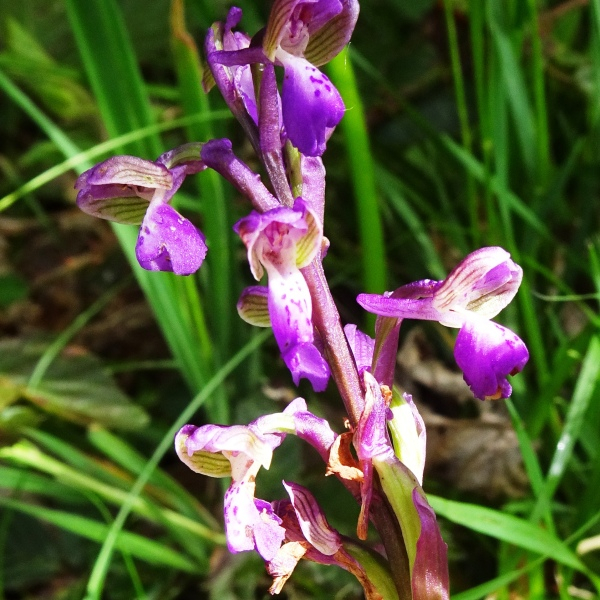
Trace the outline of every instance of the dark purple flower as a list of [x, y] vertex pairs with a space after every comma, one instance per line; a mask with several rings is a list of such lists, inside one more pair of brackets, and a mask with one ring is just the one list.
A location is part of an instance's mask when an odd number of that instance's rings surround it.
[[455, 349], [455, 357], [464, 374], [464, 378], [476, 397], [483, 399], [494, 399], [510, 396], [512, 389], [506, 378], [521, 371], [528, 359], [529, 354], [523, 341], [511, 331], [489, 320], [500, 312], [514, 298], [522, 278], [522, 269], [512, 261], [506, 251], [498, 247], [487, 247], [471, 253], [442, 281], [425, 280], [404, 286], [394, 292], [382, 295], [362, 294], [357, 297], [358, 303], [370, 312], [387, 317], [435, 320], [446, 326], [460, 328]]
[[94, 216], [119, 223], [132, 224], [142, 224], [136, 247], [136, 255], [141, 266], [149, 270], [172, 271], [181, 275], [188, 275], [194, 272], [201, 266], [207, 251], [204, 236], [193, 224], [178, 213], [169, 203], [187, 175], [196, 173], [206, 168], [200, 159], [200, 144], [186, 144], [164, 154], [153, 162], [130, 156], [117, 156], [100, 163], [80, 176], [74, 186], [78, 190], [77, 203], [80, 209]]
[[312, 303], [310, 293], [300, 269], [310, 263], [319, 251], [322, 237], [321, 225], [302, 199], [298, 197], [293, 208], [279, 207], [261, 214], [254, 211], [235, 225], [235, 229], [248, 249], [248, 258], [253, 276], [259, 281], [266, 269], [268, 276], [268, 311], [272, 328], [284, 361], [290, 370], [295, 384], [302, 378], [308, 378], [316, 392], [325, 390], [330, 374], [329, 367], [314, 343], [314, 330], [312, 322]]

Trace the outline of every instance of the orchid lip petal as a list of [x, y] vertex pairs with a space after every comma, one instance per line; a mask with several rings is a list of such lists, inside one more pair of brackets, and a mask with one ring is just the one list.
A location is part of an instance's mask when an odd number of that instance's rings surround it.
[[339, 93], [327, 76], [304, 59], [279, 51], [277, 56], [284, 66], [284, 77], [282, 87], [282, 113], [285, 129], [291, 142], [303, 154], [309, 156], [320, 156], [325, 152], [327, 138], [332, 128], [336, 127], [344, 115], [345, 109], [343, 101]]
[[454, 353], [458, 365], [463, 371], [465, 380], [476, 397], [480, 399], [489, 399], [506, 398], [511, 395], [512, 389], [506, 377], [520, 372], [529, 358], [529, 354], [525, 345], [519, 337], [508, 329], [496, 323], [482, 319], [474, 319], [467, 322], [461, 329], [457, 337]]
[[143, 268], [153, 271], [171, 271], [180, 275], [188, 275], [194, 273], [201, 265], [206, 255], [207, 249], [203, 235], [191, 222], [180, 215], [176, 210], [166, 203], [159, 202], [150, 205], [141, 227], [135, 251], [138, 261]]

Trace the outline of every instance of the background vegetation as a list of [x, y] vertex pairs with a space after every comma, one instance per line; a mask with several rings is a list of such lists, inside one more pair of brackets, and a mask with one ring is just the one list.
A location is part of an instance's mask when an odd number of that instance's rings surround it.
[[[205, 97], [200, 89], [201, 61], [195, 48], [212, 22], [225, 16], [228, 3], [211, 0], [23, 0], [0, 5], [0, 598], [264, 598], [269, 583], [260, 560], [253, 554], [230, 556], [222, 545], [222, 483], [194, 475], [178, 464], [171, 446], [174, 432], [184, 422], [246, 422], [261, 413], [278, 411], [296, 393], [269, 334], [252, 332], [234, 313], [238, 293], [251, 279], [241, 246], [230, 228], [249, 206], [216, 176], [206, 173], [177, 194], [178, 207], [201, 225], [209, 241], [210, 255], [197, 276], [186, 278], [145, 272], [134, 264], [135, 228], [114, 227], [78, 213], [73, 185], [77, 174], [113, 153], [131, 153], [150, 159], [181, 142], [228, 135], [244, 161], [256, 163], [216, 94]], [[423, 277], [441, 278], [467, 253], [483, 245], [502, 245], [526, 274], [516, 301], [500, 317], [526, 340], [532, 356], [509, 402], [483, 405], [470, 399], [452, 361], [452, 332], [436, 327], [406, 327], [399, 356], [400, 384], [417, 398], [428, 423], [430, 466], [425, 484], [449, 545], [452, 590], [455, 600], [483, 598], [595, 598], [600, 591], [600, 405], [598, 401], [600, 260], [600, 0], [537, 1], [533, 0], [373, 0], [364, 3], [350, 50], [330, 64], [328, 72], [345, 97], [348, 110], [325, 155], [328, 183], [325, 232], [332, 244], [325, 265], [344, 319], [370, 325], [353, 300], [359, 291], [383, 291]], [[305, 483], [317, 494], [334, 526], [351, 535], [358, 510], [333, 481], [324, 480], [318, 459], [294, 440], [286, 440], [260, 490], [261, 498], [280, 498], [282, 476]], [[342, 572], [302, 564], [281, 594], [288, 598], [360, 598], [360, 587]], [[312, 408], [342, 428], [341, 405], [332, 386], [321, 398], [300, 387]], [[270, 3], [243, 0], [243, 28], [253, 34], [265, 23]]]

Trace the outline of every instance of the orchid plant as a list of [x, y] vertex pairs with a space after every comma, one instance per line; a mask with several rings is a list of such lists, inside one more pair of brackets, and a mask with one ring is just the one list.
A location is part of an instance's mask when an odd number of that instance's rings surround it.
[[[465, 257], [443, 281], [419, 280], [382, 295], [360, 294], [357, 303], [377, 317], [374, 340], [351, 323], [343, 327], [322, 267], [329, 243], [323, 235], [325, 175], [322, 158], [329, 138], [345, 112], [341, 96], [319, 67], [336, 56], [350, 40], [359, 13], [358, 0], [275, 0], [265, 29], [252, 36], [236, 30], [243, 13], [232, 7], [225, 21], [213, 24], [204, 42], [207, 66], [203, 82], [206, 91], [216, 86], [247, 135], [269, 178], [268, 185], [234, 154], [230, 140], [220, 139], [182, 145], [152, 161], [130, 156], [113, 156], [81, 175], [76, 184], [79, 208], [93, 216], [140, 226], [135, 255], [144, 269], [190, 275], [200, 268], [207, 251], [204, 235], [169, 204], [185, 178], [211, 168], [221, 174], [249, 201], [253, 210], [234, 226], [246, 249], [251, 273], [259, 283], [266, 273], [266, 284], [247, 287], [238, 301], [239, 316], [252, 325], [271, 328], [294, 385], [307, 378], [315, 392], [323, 392], [332, 378], [347, 412], [346, 428], [340, 433], [308, 409], [305, 400], [298, 397], [281, 412], [262, 416], [248, 425], [185, 425], [176, 436], [175, 447], [180, 458], [193, 472], [232, 479], [224, 497], [224, 523], [230, 552], [257, 551], [273, 579], [271, 593], [278, 593], [301, 559], [344, 568], [358, 577], [367, 598], [430, 600], [449, 598], [447, 552], [433, 511], [422, 488], [425, 459], [425, 426], [411, 397], [394, 388], [395, 360], [402, 319], [432, 320], [459, 329], [454, 356], [475, 396], [483, 400], [509, 397], [512, 391], [507, 377], [520, 371], [528, 360], [528, 350], [516, 334], [490, 320], [512, 300], [520, 284], [523, 270], [499, 247], [482, 248]], [[314, 447], [324, 462], [324, 474], [336, 476], [361, 506], [354, 538], [333, 529], [310, 491], [293, 482], [282, 482], [287, 499], [267, 500], [255, 497], [255, 483], [261, 467], [267, 469], [286, 435], [295, 435]], [[379, 533], [381, 544], [366, 543], [369, 524]], [[279, 88], [276, 70], [283, 69]]]

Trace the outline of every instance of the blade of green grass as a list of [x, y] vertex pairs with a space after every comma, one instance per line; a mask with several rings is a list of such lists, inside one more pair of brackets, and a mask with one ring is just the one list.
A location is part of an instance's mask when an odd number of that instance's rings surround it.
[[[110, 135], [117, 135], [135, 130], [153, 123], [153, 119], [150, 104], [120, 9], [115, 0], [89, 0], [83, 4], [75, 0], [66, 0], [65, 4], [69, 20], [86, 72], [100, 111]], [[159, 137], [155, 135], [138, 140], [123, 149], [128, 153], [132, 153], [145, 158], [156, 158], [162, 151], [162, 145]]]
[[437, 279], [444, 279], [447, 273], [439, 257], [433, 242], [427, 232], [425, 225], [420, 217], [408, 202], [403, 193], [401, 183], [388, 171], [379, 165], [376, 171], [378, 179], [381, 183], [382, 194], [387, 197], [389, 204], [403, 221], [411, 232], [420, 248], [423, 255], [423, 261], [429, 275]]
[[544, 529], [528, 521], [486, 507], [444, 499], [436, 496], [428, 495], [428, 499], [435, 512], [453, 522], [478, 532], [520, 547], [540, 555], [549, 557], [560, 563], [588, 574], [588, 569], [571, 549], [567, 545]]
[[[511, 110], [511, 115], [515, 124], [515, 130], [520, 146], [522, 157], [529, 174], [533, 175], [537, 172], [536, 157], [536, 134], [533, 115], [527, 91], [524, 75], [516, 55], [513, 43], [503, 25], [503, 21], [507, 17], [501, 13], [508, 10], [504, 3], [488, 2], [488, 22], [498, 62], [503, 89], [506, 90], [506, 99]], [[533, 182], [536, 177], [532, 177]]]
[[528, 0], [528, 5], [531, 16], [531, 32], [532, 62], [531, 66], [535, 111], [535, 129], [537, 145], [537, 168], [540, 183], [546, 181], [550, 168], [550, 152], [549, 133], [545, 83], [544, 60], [541, 34], [540, 36], [538, 6], [536, 0]]
[[[105, 540], [109, 527], [103, 523], [69, 512], [46, 508], [7, 498], [0, 497], [0, 505], [10, 509], [17, 510], [83, 537], [100, 543]], [[201, 572], [198, 565], [178, 552], [168, 547], [163, 544], [129, 532], [119, 532], [114, 544], [118, 549], [156, 565], [165, 566], [186, 572], [193, 573]]]
[[[171, 503], [173, 508], [192, 518], [200, 516], [203, 522], [213, 529], [217, 529], [219, 525], [213, 516], [180, 484], [161, 469], [157, 468], [152, 475], [149, 481], [154, 487], [154, 492]], [[129, 445], [122, 439], [109, 431], [99, 426], [91, 426], [88, 431], [88, 438], [95, 447], [120, 466], [126, 469], [135, 476], [139, 476], [146, 464], [147, 459]]]
[[[35, 468], [54, 477], [58, 480], [84, 493], [90, 492], [112, 503], [122, 506], [130, 494], [122, 486], [128, 484], [128, 480], [123, 480], [120, 487], [109, 485], [85, 473], [78, 471], [42, 452], [35, 446], [29, 442], [23, 440], [11, 446], [0, 449], [0, 457], [31, 468]], [[169, 527], [183, 528], [187, 534], [192, 534], [216, 543], [225, 543], [222, 534], [214, 531], [199, 522], [188, 518], [172, 510], [159, 507], [149, 500], [137, 495], [131, 509], [141, 516]]]
[[[466, 151], [472, 153], [473, 149], [472, 135], [463, 75], [460, 59], [460, 54], [457, 31], [453, 13], [453, 5], [450, 0], [443, 1], [450, 54], [456, 103], [460, 126], [462, 144]], [[467, 172], [466, 177], [466, 193], [468, 204], [468, 212], [470, 224], [470, 231], [475, 247], [479, 245], [478, 240], [480, 231], [478, 197], [472, 176]]]
[[61, 353], [72, 338], [96, 315], [122, 290], [127, 286], [130, 281], [126, 280], [118, 285], [110, 289], [76, 317], [71, 324], [64, 329], [52, 342], [39, 360], [30, 376], [27, 386], [33, 390], [38, 387], [52, 361]]
[[531, 517], [534, 521], [547, 511], [551, 500], [561, 480], [565, 473], [581, 431], [588, 408], [600, 379], [600, 340], [599, 336], [594, 336], [590, 341], [573, 394], [561, 435], [556, 445], [555, 452], [550, 465], [544, 486], [539, 495]]
[[[233, 237], [227, 202], [222, 178], [210, 168], [197, 180], [200, 197], [204, 228], [210, 250], [207, 256], [209, 282], [206, 288], [211, 322], [214, 326], [214, 350], [217, 356], [212, 358], [215, 365], [221, 364], [233, 348], [232, 323], [237, 323], [235, 308], [233, 276], [235, 272], [231, 248]], [[208, 98], [202, 88], [203, 68], [196, 44], [186, 28], [183, 0], [174, 0], [171, 5], [171, 40], [183, 110], [186, 115], [210, 113]], [[221, 389], [207, 404], [212, 420], [221, 423], [228, 423], [230, 419], [227, 398]], [[186, 129], [190, 140], [206, 141], [214, 137], [212, 124], [209, 120], [190, 124]]]
[[[523, 422], [514, 405], [509, 398], [504, 402], [508, 409], [517, 438], [519, 442], [519, 446], [528, 478], [532, 488], [534, 496], [538, 497], [543, 488], [544, 482], [543, 472], [536, 455], [532, 442], [528, 435]], [[546, 526], [548, 530], [552, 535], [556, 535], [554, 523], [549, 507], [542, 515]]]
[[8, 491], [32, 494], [42, 494], [55, 500], [68, 503], [79, 503], [82, 501], [81, 494], [73, 490], [67, 486], [31, 471], [25, 469], [0, 465], [0, 488]]
[[386, 290], [386, 261], [384, 243], [384, 237], [379, 208], [379, 196], [375, 179], [375, 170], [363, 106], [360, 96], [349, 52], [345, 48], [328, 66], [329, 72], [346, 105], [346, 112], [340, 124], [344, 136], [351, 180], [353, 185], [357, 212], [356, 219], [363, 261], [363, 291], [381, 293]]

